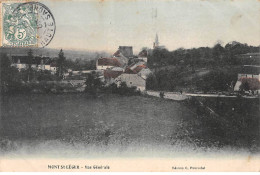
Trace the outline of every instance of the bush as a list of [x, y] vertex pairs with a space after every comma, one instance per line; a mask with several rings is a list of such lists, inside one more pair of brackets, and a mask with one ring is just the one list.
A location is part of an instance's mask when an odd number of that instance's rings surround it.
[[101, 81], [98, 74], [95, 72], [90, 73], [92, 74], [88, 74], [85, 84], [86, 85], [85, 90], [85, 92], [90, 93], [90, 94], [95, 96], [97, 93], [97, 91], [103, 88], [103, 82], [101, 82]]
[[126, 83], [124, 82], [122, 82], [118, 88], [118, 93], [121, 95], [127, 95], [128, 96], [135, 95], [139, 92], [136, 90], [136, 87], [128, 87]]
[[37, 80], [40, 81], [53, 81], [57, 80], [57, 76], [56, 75], [52, 75], [51, 72], [47, 71], [40, 71], [42, 72], [37, 72]]
[[113, 83], [108, 86], [102, 88], [103, 92], [112, 93], [123, 95], [129, 96], [134, 95], [140, 95], [141, 93], [141, 91], [136, 89], [136, 87], [128, 87], [125, 82], [123, 82], [119, 85], [121, 86], [117, 86], [117, 84]]

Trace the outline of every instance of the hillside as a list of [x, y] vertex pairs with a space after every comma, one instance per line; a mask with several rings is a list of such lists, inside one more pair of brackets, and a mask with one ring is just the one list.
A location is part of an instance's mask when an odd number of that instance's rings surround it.
[[152, 90], [177, 91], [195, 92], [198, 91], [208, 92], [213, 91], [232, 91], [234, 85], [237, 80], [237, 75], [241, 70], [241, 65], [259, 65], [260, 61], [259, 47], [251, 46], [237, 42], [227, 44], [223, 47], [222, 45], [218, 44], [211, 48], [207, 47], [203, 47], [190, 49], [185, 49], [183, 48], [172, 51], [168, 51], [167, 49], [154, 49], [150, 55], [148, 55], [148, 67], [153, 70], [153, 74], [147, 81], [147, 89]]

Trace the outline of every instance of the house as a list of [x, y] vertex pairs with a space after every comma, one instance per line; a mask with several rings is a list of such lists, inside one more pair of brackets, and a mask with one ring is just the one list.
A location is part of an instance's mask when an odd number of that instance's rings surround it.
[[16, 55], [11, 57], [12, 59], [12, 65], [10, 65], [18, 69], [19, 71], [23, 69], [27, 69], [28, 67], [28, 65], [27, 56], [21, 55]]
[[115, 67], [120, 67], [123, 65], [117, 60], [119, 59], [113, 58], [99, 58], [96, 63], [96, 69], [99, 70], [104, 70]]
[[122, 66], [120, 67], [126, 67], [127, 63], [128, 65], [129, 58], [128, 58], [122, 54], [123, 53], [119, 50], [117, 50], [113, 55], [113, 57], [117, 59], [121, 64]]
[[123, 56], [129, 59], [133, 57], [133, 50], [132, 46], [119, 46], [118, 51], [123, 55], [125, 55]]
[[119, 46], [118, 50], [113, 54], [113, 57], [118, 59], [122, 66], [120, 66], [125, 68], [127, 65], [129, 60], [133, 58], [134, 58], [133, 51], [133, 47], [131, 46]]
[[46, 70], [51, 71], [51, 67], [52, 61], [50, 58], [49, 60], [45, 60], [45, 62], [41, 63], [42, 70]]
[[124, 72], [125, 69], [120, 67], [113, 67], [115, 68], [111, 68], [111, 70], [116, 71], [120, 71]]
[[139, 72], [138, 73], [139, 76], [146, 80], [151, 73], [152, 73], [150, 69], [149, 68], [145, 68], [143, 69]]
[[[12, 59], [12, 66], [17, 68], [19, 71], [23, 69], [28, 69], [29, 67], [29, 63], [28, 56], [26, 55], [15, 55], [11, 57]], [[31, 68], [32, 68], [37, 70], [38, 68], [38, 59], [37, 61], [34, 57], [31, 62]]]
[[242, 84], [242, 80], [245, 79], [253, 79], [253, 78], [258, 80], [260, 83], [260, 66], [254, 65], [244, 65], [240, 71], [240, 73], [238, 73], [238, 79], [234, 87], [234, 91], [239, 91], [240, 89], [240, 85]]
[[45, 64], [47, 65], [43, 65], [39, 66], [41, 67], [41, 70], [46, 70], [50, 71], [51, 69], [51, 65], [49, 64]]
[[138, 89], [136, 90], [145, 91], [146, 89], [146, 83], [145, 79], [144, 79], [136, 74], [128, 74], [124, 73], [122, 74], [115, 79], [115, 84], [116, 82], [117, 86], [121, 86], [119, 85], [123, 82], [125, 82], [128, 87], [135, 87]]
[[91, 72], [96, 72], [96, 70], [86, 70], [74, 71], [70, 69], [67, 70], [68, 72], [64, 74], [65, 79], [79, 79], [86, 78], [88, 75], [89, 74], [93, 73]]
[[238, 80], [241, 80], [243, 78], [255, 78], [259, 80], [260, 82], [260, 66], [252, 65], [244, 65], [241, 70], [239, 74], [238, 75]]
[[56, 74], [58, 68], [56, 64], [56, 61], [52, 59], [48, 58], [44, 58], [43, 60], [42, 58], [40, 65], [38, 65], [38, 69], [41, 70], [46, 70], [51, 72], [51, 74]]
[[58, 66], [57, 68], [56, 62], [52, 62], [50, 65], [50, 68], [51, 74], [56, 74], [57, 70]]
[[106, 69], [108, 70], [104, 70], [104, 79], [106, 83], [106, 84], [110, 84], [114, 83], [116, 78], [122, 74], [123, 74], [123, 71], [122, 70], [118, 70]]
[[45, 64], [43, 60], [40, 60], [40, 64], [38, 66], [38, 70], [47, 70], [45, 68]]
[[[41, 70], [46, 70], [51, 71], [54, 75], [56, 72], [57, 68], [56, 64], [54, 60], [48, 57], [36, 56], [32, 59], [31, 63], [31, 67], [32, 69], [40, 71]], [[23, 69], [28, 69], [29, 67], [29, 63], [28, 56], [26, 55], [13, 55], [11, 56], [12, 62], [12, 66], [17, 68], [19, 71]]]
[[147, 62], [148, 52], [147, 50], [142, 50], [138, 55], [138, 59], [143, 61], [146, 62]]
[[134, 63], [132, 64], [125, 69], [125, 73], [132, 74], [137, 74], [138, 73], [143, 69], [147, 67], [145, 62], [141, 61], [140, 61], [136, 63]]
[[259, 65], [260, 63], [260, 54], [259, 52], [257, 53], [249, 53], [236, 55], [236, 59], [239, 60], [240, 63], [246, 65], [246, 64], [249, 65]]

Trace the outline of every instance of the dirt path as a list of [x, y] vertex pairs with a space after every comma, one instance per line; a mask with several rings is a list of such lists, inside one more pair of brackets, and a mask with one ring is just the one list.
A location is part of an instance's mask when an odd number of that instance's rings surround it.
[[[170, 99], [178, 101], [181, 101], [187, 99], [191, 97], [212, 97], [229, 98], [236, 98], [239, 96], [233, 95], [227, 95], [211, 94], [204, 94], [188, 93], [182, 93], [182, 94], [178, 92], [172, 92], [156, 91], [146, 91], [148, 95], [158, 97], [160, 97], [160, 92], [164, 92], [164, 98], [166, 99]], [[242, 98], [252, 98], [250, 99], [260, 98], [257, 96], [242, 96]]]

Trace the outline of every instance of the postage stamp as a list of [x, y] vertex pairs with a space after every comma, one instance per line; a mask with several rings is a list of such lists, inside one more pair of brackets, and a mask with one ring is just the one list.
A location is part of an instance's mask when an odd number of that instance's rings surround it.
[[56, 27], [55, 25], [55, 21], [54, 17], [51, 12], [50, 9], [43, 4], [38, 2], [28, 2], [24, 3], [2, 3], [2, 45], [5, 47], [44, 47], [48, 45], [51, 41], [54, 36]]

